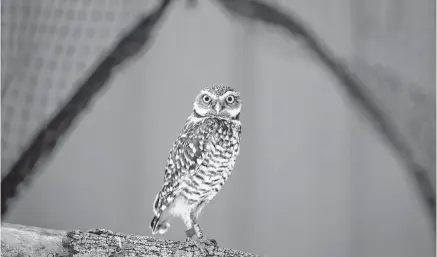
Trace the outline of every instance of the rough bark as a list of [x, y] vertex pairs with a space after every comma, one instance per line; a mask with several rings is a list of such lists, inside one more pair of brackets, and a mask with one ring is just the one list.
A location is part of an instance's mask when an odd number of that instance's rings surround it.
[[[1, 248], [2, 256], [9, 257], [15, 256], [26, 257], [56, 257], [60, 256], [77, 257], [113, 257], [136, 256], [188, 256], [206, 256], [199, 249], [192, 245], [188, 245], [184, 242], [160, 239], [150, 237], [118, 233], [103, 229], [93, 229], [86, 231], [75, 230], [71, 232], [19, 225], [6, 223], [2, 223], [1, 234]], [[256, 255], [235, 250], [220, 248], [212, 249], [208, 249], [210, 256], [245, 257], [256, 257]]]

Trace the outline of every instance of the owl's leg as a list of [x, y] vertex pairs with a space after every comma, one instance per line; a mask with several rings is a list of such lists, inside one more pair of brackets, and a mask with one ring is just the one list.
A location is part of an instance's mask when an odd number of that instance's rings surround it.
[[[209, 201], [210, 200], [205, 200], [201, 202], [200, 202], [193, 211], [193, 213], [195, 220], [197, 220], [202, 209], [206, 206]], [[214, 239], [207, 239], [208, 241], [216, 246], [217, 246], [217, 241]], [[200, 227], [198, 227], [198, 231], [199, 231], [201, 235], [199, 236], [203, 237], [202, 232], [200, 229]], [[197, 232], [196, 235], [198, 235]]]
[[194, 208], [190, 213], [186, 223], [187, 229], [185, 232], [187, 236], [187, 242], [189, 246], [194, 245], [198, 248], [199, 248], [201, 252], [207, 255], [208, 255], [209, 250], [213, 251], [217, 246], [217, 244], [216, 240], [212, 239], [207, 239], [203, 237], [203, 233], [198, 223], [197, 222], [197, 216], [198, 214], [197, 209], [199, 208]]

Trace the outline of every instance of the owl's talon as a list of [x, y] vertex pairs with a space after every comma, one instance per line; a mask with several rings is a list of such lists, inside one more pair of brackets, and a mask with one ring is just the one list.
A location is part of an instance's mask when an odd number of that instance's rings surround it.
[[206, 239], [210, 241], [211, 242], [209, 243], [214, 245], [214, 247], [218, 247], [217, 241], [214, 239]]
[[197, 247], [204, 256], [209, 256], [213, 253], [216, 248], [218, 248], [216, 240], [212, 239], [198, 238], [195, 236], [186, 239], [187, 247], [189, 247], [193, 246]]

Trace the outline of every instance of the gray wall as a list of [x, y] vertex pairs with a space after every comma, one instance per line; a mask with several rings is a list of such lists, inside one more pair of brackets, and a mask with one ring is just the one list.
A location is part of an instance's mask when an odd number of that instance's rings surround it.
[[[416, 148], [416, 158], [424, 161], [432, 171], [431, 177], [435, 179], [435, 47], [435, 1], [423, 0], [414, 1], [402, 0], [376, 0], [364, 1], [354, 0], [351, 4], [353, 29], [352, 38], [354, 51], [353, 58], [359, 59], [374, 69], [390, 74], [383, 77], [376, 73], [367, 76], [381, 77], [379, 83], [369, 83], [370, 87], [378, 93], [377, 97], [395, 119], [406, 140]], [[352, 180], [354, 202], [352, 206], [354, 221], [354, 246], [359, 256], [435, 256], [429, 234], [420, 232], [427, 224], [421, 204], [417, 200], [413, 183], [408, 178], [395, 158], [386, 159], [390, 152], [384, 147], [376, 147], [371, 135], [357, 123], [353, 123], [354, 146], [352, 148], [352, 158], [354, 165]], [[420, 127], [427, 119], [423, 117], [432, 117], [432, 126]], [[407, 242], [416, 241], [414, 246]], [[400, 80], [394, 82], [394, 77]], [[371, 77], [369, 81], [376, 82]]]
[[[241, 151], [233, 174], [218, 196], [203, 211], [200, 222], [206, 237], [215, 238], [221, 246], [274, 256], [337, 257], [360, 256], [433, 257], [434, 247], [430, 225], [412, 186], [397, 158], [350, 105], [329, 73], [284, 34], [270, 27], [231, 18], [211, 1], [202, 2], [193, 10], [186, 9], [181, 1], [177, 1], [163, 24], [149, 52], [116, 75], [109, 88], [94, 104], [91, 112], [87, 113], [29, 189], [25, 190], [5, 221], [57, 229], [85, 229], [99, 227], [129, 233], [151, 235], [148, 226], [153, 215], [152, 202], [163, 181], [163, 169], [168, 152], [190, 111], [195, 96], [205, 85], [216, 84], [229, 85], [240, 91], [244, 102], [242, 115], [243, 131]], [[357, 21], [354, 15], [360, 7], [355, 0], [325, 0], [284, 1], [280, 4], [299, 14], [340, 57], [351, 58], [361, 54], [371, 58], [371, 50], [365, 51], [357, 43]], [[82, 61], [86, 69], [92, 65], [93, 57], [104, 48], [93, 47], [84, 54], [87, 45], [104, 45], [116, 36], [118, 29], [130, 25], [136, 14], [151, 7], [139, 5], [139, 1], [102, 1], [90, 2], [82, 0], [57, 5], [63, 10], [75, 10], [76, 15], [87, 6], [88, 13], [105, 8], [116, 14], [107, 37], [76, 37], [72, 28], [64, 39], [56, 42], [67, 47], [77, 40], [73, 63]], [[422, 85], [433, 87], [431, 61], [418, 57], [408, 66], [411, 56], [403, 57], [409, 78], [418, 76]], [[32, 128], [27, 126], [27, 131], [17, 135], [10, 129], [4, 161], [10, 164], [24, 143], [16, 143], [15, 138], [29, 138]], [[49, 115], [71, 90], [68, 86], [51, 97], [45, 115]], [[165, 238], [184, 239], [184, 229], [181, 222], [174, 222]], [[68, 26], [105, 28], [102, 24], [91, 19], [69, 21]], [[414, 13], [415, 9], [426, 10], [435, 5], [432, 1], [417, 1], [417, 5], [405, 6], [405, 13]], [[33, 55], [54, 60], [69, 60], [68, 55], [54, 56], [51, 50], [36, 50]], [[434, 22], [434, 13], [417, 11], [416, 18], [427, 24]], [[84, 75], [79, 68], [67, 71], [67, 85]], [[10, 87], [19, 87], [25, 93], [27, 84], [15, 76]], [[51, 9], [52, 1], [39, 1], [40, 9]], [[10, 1], [9, 6], [18, 3], [33, 6], [30, 0]], [[383, 2], [373, 1], [369, 10], [377, 10]], [[36, 65], [24, 70], [24, 76], [35, 73]], [[5, 104], [17, 108], [18, 100], [6, 100]], [[49, 16], [44, 22], [58, 23], [55, 16]], [[408, 45], [431, 40], [423, 38], [411, 41]], [[21, 127], [24, 122], [15, 121], [12, 126]], [[389, 61], [393, 54], [376, 61]], [[62, 76], [63, 71], [58, 69], [53, 74]], [[434, 51], [429, 43], [427, 53]], [[429, 29], [422, 34], [436, 33]]]

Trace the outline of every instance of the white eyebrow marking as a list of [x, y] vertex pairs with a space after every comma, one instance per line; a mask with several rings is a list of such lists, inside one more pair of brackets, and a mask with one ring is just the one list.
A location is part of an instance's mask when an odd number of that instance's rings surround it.
[[202, 90], [200, 94], [201, 96], [202, 94], [202, 96], [206, 94], [207, 95], [211, 97], [213, 99], [217, 99], [217, 97], [209, 92], [210, 91]]
[[220, 97], [220, 100], [222, 100], [229, 96], [229, 95], [238, 96], [239, 94], [233, 91], [228, 91], [230, 92], [227, 92]]

